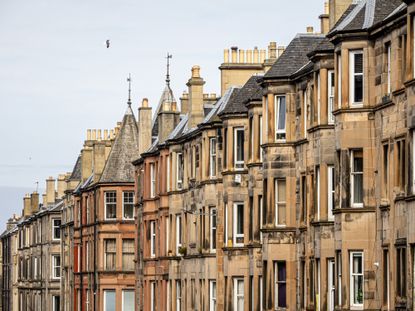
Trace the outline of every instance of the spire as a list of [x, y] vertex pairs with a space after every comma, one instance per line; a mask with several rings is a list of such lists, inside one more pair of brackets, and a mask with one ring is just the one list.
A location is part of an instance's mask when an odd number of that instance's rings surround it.
[[169, 72], [170, 64], [170, 60], [172, 57], [172, 55], [168, 53], [167, 54], [167, 58], [166, 56], [167, 62], [167, 67], [166, 82], [169, 87], [170, 84], [170, 76]]
[[129, 83], [128, 94], [128, 100], [127, 104], [131, 107], [131, 75], [130, 73], [127, 79], [128, 85]]

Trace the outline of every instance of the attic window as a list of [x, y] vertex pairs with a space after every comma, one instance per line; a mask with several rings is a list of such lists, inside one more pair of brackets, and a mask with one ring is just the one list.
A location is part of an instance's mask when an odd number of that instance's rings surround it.
[[363, 68], [364, 64], [363, 57], [363, 50], [350, 51], [350, 101], [352, 106], [363, 106], [364, 82], [364, 77]]

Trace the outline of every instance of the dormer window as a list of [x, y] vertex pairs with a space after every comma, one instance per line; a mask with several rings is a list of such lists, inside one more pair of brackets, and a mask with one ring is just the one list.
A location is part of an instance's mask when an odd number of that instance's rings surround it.
[[357, 50], [355, 51], [351, 51], [350, 54], [350, 97], [349, 99], [351, 106], [362, 106], [363, 104], [364, 85], [363, 60], [363, 50]]
[[275, 130], [276, 128], [275, 137], [276, 141], [285, 141], [286, 139], [286, 97], [284, 96], [276, 96], [275, 99]]

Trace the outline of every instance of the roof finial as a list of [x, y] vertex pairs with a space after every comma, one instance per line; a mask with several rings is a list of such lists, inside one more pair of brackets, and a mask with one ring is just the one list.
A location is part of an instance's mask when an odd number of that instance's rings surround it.
[[128, 95], [128, 101], [127, 103], [130, 107], [131, 105], [131, 75], [130, 73], [127, 79], [128, 84], [129, 82]]
[[166, 82], [169, 87], [170, 84], [170, 76], [169, 72], [170, 64], [170, 60], [172, 57], [172, 55], [168, 53], [167, 54], [167, 58], [166, 56], [167, 62], [167, 67]]

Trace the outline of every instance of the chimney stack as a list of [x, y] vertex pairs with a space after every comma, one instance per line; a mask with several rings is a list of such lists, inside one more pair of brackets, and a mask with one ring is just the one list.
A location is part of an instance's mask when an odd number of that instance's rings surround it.
[[47, 205], [47, 197], [45, 192], [43, 195], [42, 193], [42, 205], [45, 206]]
[[314, 33], [314, 27], [310, 26], [308, 26], [306, 30], [308, 34], [309, 32], [309, 34], [312, 33], [310, 34]]
[[139, 153], [140, 155], [147, 150], [148, 150], [151, 145], [152, 141], [152, 109], [149, 105], [147, 97], [142, 100], [142, 105], [138, 109], [138, 125], [139, 139], [138, 143], [139, 147]]
[[31, 213], [32, 215], [37, 212], [38, 212], [39, 208], [39, 195], [36, 191], [31, 194]]
[[[189, 110], [190, 108], [189, 115], [189, 127], [194, 128], [203, 121], [204, 116], [203, 97], [203, 86], [206, 82], [200, 76], [200, 67], [196, 65], [192, 67], [192, 75], [187, 84], [189, 91]], [[236, 55], [236, 49], [235, 52]]]
[[329, 0], [329, 9], [328, 7], [329, 13], [329, 29], [330, 29], [334, 26], [354, 0]]
[[26, 194], [23, 199], [24, 206], [23, 207], [23, 216], [26, 217], [30, 217], [31, 215], [31, 198], [29, 194]]
[[98, 182], [102, 174], [105, 165], [106, 159], [106, 143], [100, 139], [100, 134], [99, 137], [98, 141], [94, 142], [93, 147], [93, 164], [94, 182]]
[[92, 173], [92, 155], [93, 157], [92, 148], [89, 146], [84, 146], [84, 147], [81, 152], [81, 173], [82, 181], [84, 181], [88, 178], [89, 178]]
[[323, 14], [319, 16], [321, 23], [321, 32], [322, 34], [326, 34], [329, 32], [330, 28], [329, 8], [329, 6], [328, 2], [325, 2], [324, 5], [324, 12]]
[[65, 195], [66, 187], [66, 175], [64, 174], [60, 174], [58, 175], [57, 190], [57, 196], [59, 199], [63, 197]]
[[46, 181], [46, 193], [47, 205], [50, 205], [55, 203], [56, 196], [55, 187], [55, 180], [53, 177], [49, 177]]

